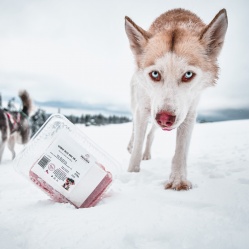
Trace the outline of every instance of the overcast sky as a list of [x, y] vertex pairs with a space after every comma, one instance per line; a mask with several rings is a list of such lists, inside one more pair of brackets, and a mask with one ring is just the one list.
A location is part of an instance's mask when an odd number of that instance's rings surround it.
[[64, 100], [97, 103], [106, 103], [129, 106], [129, 84], [135, 65], [124, 29], [124, 16], [127, 15], [146, 30], [156, 17], [167, 10], [178, 7], [189, 9], [199, 15], [205, 23], [209, 23], [220, 9], [226, 8], [228, 13], [229, 26], [224, 47], [219, 60], [221, 69], [220, 78], [216, 87], [208, 90], [203, 96], [201, 107], [206, 108], [226, 106], [230, 107], [237, 106], [249, 106], [249, 65], [248, 61], [249, 49], [249, 17], [248, 13], [249, 7], [249, 1], [245, 0], [228, 1], [224, 0], [212, 0], [208, 1], [192, 0], [131, 0], [121, 1], [109, 0], [101, 1], [93, 0], [89, 1], [37, 0], [0, 0], [0, 91], [3, 95], [10, 96], [17, 93], [19, 89], [27, 89], [35, 100], [43, 101], [50, 100]]

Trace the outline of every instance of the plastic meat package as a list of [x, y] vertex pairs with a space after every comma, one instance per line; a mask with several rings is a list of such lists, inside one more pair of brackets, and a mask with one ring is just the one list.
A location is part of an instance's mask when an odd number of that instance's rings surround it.
[[92, 141], [73, 124], [62, 115], [56, 114], [51, 116], [33, 137], [31, 140], [17, 156], [14, 161], [14, 166], [17, 171], [32, 181], [37, 186], [50, 196], [50, 198], [57, 202], [70, 203], [79, 208], [93, 207], [99, 201], [112, 181], [112, 173], [117, 173], [119, 169], [119, 165], [108, 155]]

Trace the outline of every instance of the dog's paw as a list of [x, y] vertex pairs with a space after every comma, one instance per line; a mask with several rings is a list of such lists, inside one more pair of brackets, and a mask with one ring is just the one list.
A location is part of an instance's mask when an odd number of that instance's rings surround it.
[[131, 168], [131, 165], [128, 169], [128, 172], [140, 172], [140, 166], [132, 166]]
[[151, 154], [149, 153], [144, 153], [142, 159], [143, 160], [150, 160], [151, 158]]
[[183, 190], [190, 190], [192, 187], [192, 185], [190, 181], [186, 180], [170, 180], [166, 183], [165, 188], [166, 189], [173, 189], [178, 191]]

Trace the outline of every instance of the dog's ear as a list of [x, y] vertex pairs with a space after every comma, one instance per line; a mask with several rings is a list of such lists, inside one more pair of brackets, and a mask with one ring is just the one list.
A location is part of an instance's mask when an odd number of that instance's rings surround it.
[[140, 55], [143, 51], [144, 46], [146, 45], [148, 40], [151, 36], [151, 34], [135, 24], [130, 18], [126, 16], [125, 19], [125, 27], [126, 33], [128, 37], [130, 44], [131, 49], [135, 56], [138, 55]]
[[220, 52], [224, 42], [225, 35], [227, 30], [228, 24], [227, 14], [225, 9], [222, 9], [214, 18], [209, 25], [207, 25], [201, 35], [200, 40], [203, 42], [207, 49], [207, 54], [213, 58], [217, 58]]

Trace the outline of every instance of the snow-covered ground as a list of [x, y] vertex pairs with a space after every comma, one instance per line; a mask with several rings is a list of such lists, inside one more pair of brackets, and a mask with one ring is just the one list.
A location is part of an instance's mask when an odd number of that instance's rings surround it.
[[170, 172], [170, 164], [174, 149], [174, 139], [175, 132], [167, 132], [157, 131], [152, 152], [152, 160], [142, 162], [141, 173], [126, 173], [129, 155], [126, 149], [131, 129], [131, 124], [113, 125], [101, 127], [89, 127], [79, 126], [84, 132], [111, 155], [121, 163], [121, 172], [114, 181], [109, 191], [101, 202], [93, 208], [85, 209], [75, 209], [72, 205], [55, 203], [31, 183], [15, 172], [11, 164], [9, 151], [5, 151], [3, 162], [0, 166], [0, 249], [55, 249], [100, 249], [165, 249], [170, 248], [179, 249], [184, 248], [241, 249], [248, 248], [249, 242], [249, 120], [244, 121], [235, 121], [196, 125], [192, 140], [189, 157], [188, 175], [194, 186], [192, 190], [179, 192], [171, 190], [164, 190], [164, 185]]

